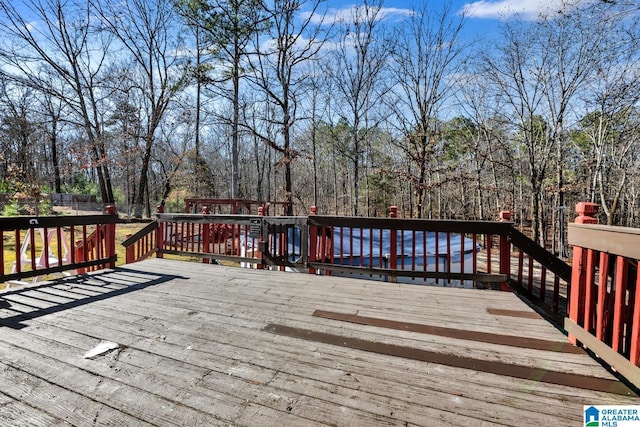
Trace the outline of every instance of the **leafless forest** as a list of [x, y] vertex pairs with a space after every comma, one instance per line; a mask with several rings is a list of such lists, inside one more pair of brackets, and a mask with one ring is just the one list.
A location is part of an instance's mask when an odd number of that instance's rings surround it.
[[559, 10], [530, 19], [505, 19], [498, 33], [477, 37], [464, 33], [471, 18], [451, 4], [433, 1], [410, 11], [386, 8], [382, 1], [366, 0], [359, 6], [339, 11], [318, 0], [121, 0], [0, 0], [0, 191], [12, 198], [62, 192], [94, 192], [101, 202], [133, 207], [134, 216], [146, 216], [161, 202], [170, 210], [181, 210], [185, 196], [290, 201], [290, 213], [306, 214], [314, 204], [322, 214], [385, 216], [390, 205], [398, 205], [401, 217], [492, 220], [504, 209], [537, 240], [552, 246], [580, 200], [601, 204], [599, 222], [629, 226], [639, 226], [640, 167], [640, 68], [640, 5], [631, 2], [599, 1], [568, 2]]

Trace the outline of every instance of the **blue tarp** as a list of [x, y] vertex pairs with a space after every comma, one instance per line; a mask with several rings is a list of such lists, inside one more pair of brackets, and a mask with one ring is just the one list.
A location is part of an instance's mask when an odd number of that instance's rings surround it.
[[[473, 252], [474, 240], [467, 238], [462, 239], [460, 234], [451, 234], [447, 240], [447, 233], [442, 232], [404, 231], [396, 231], [396, 255], [400, 263], [404, 254], [404, 263], [410, 265], [413, 261], [417, 265], [422, 265], [426, 259], [427, 264], [432, 264], [436, 262], [436, 254], [440, 263], [445, 259], [452, 263], [460, 262], [463, 249], [465, 255], [469, 255]], [[333, 248], [335, 263], [339, 264], [342, 257], [342, 264], [369, 266], [370, 262], [375, 266], [380, 266], [380, 259], [386, 260], [391, 255], [391, 230], [365, 229], [345, 227], [333, 227]], [[300, 254], [300, 229], [289, 229], [288, 250], [290, 255]], [[476, 251], [481, 248], [476, 242]], [[416, 261], [410, 260], [412, 256]]]

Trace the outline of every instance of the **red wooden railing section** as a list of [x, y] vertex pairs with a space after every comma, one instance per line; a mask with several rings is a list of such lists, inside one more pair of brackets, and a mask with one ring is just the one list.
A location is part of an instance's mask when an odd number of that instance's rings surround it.
[[258, 215], [211, 215], [205, 207], [202, 214], [157, 214], [157, 224], [149, 226], [126, 241], [127, 263], [151, 256], [183, 256], [199, 258], [204, 262], [227, 261], [257, 268], [289, 269], [317, 274], [335, 274], [420, 284], [490, 288], [507, 290], [514, 289], [536, 302], [559, 321], [566, 313], [566, 290], [570, 275], [570, 267], [513, 227], [508, 212], [501, 212], [500, 221], [453, 221], [406, 219], [397, 218], [397, 210], [392, 205], [389, 218], [375, 218], [323, 216], [313, 206], [309, 217], [265, 216], [262, 209]]
[[577, 206], [576, 210], [579, 216], [574, 223], [569, 225], [569, 242], [573, 247], [573, 259], [568, 318], [565, 322], [565, 328], [569, 333], [570, 340], [574, 343], [578, 342], [590, 349], [636, 385], [640, 385], [640, 312], [640, 293], [638, 287], [640, 280], [640, 270], [637, 265], [640, 258], [640, 229], [598, 225], [594, 217], [598, 205], [591, 203], [582, 203]]
[[[37, 280], [50, 274], [63, 272], [80, 273], [106, 268], [114, 268], [116, 263], [115, 228], [117, 216], [114, 208], [108, 206], [105, 215], [74, 216], [7, 217], [0, 219], [0, 283], [30, 279]], [[13, 247], [15, 252], [14, 261], [7, 263], [4, 255], [6, 247]]]
[[[501, 212], [499, 221], [458, 221], [398, 219], [396, 209], [393, 205], [390, 209], [390, 218], [348, 218], [317, 215], [317, 210], [313, 210], [308, 219], [310, 240], [309, 263], [310, 272], [344, 272], [386, 276], [392, 281], [409, 278], [408, 282], [418, 284], [433, 283], [444, 286], [486, 287], [517, 291], [539, 305], [548, 314], [560, 322], [566, 312], [566, 291], [571, 272], [569, 266], [513, 227], [509, 212]], [[376, 233], [387, 236], [390, 240], [388, 258], [384, 256], [383, 248], [363, 248], [364, 235], [368, 236]], [[369, 253], [366, 259], [351, 255]]]

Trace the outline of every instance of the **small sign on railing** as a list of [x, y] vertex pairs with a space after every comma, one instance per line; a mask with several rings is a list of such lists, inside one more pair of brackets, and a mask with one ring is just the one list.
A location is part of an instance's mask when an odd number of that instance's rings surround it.
[[262, 235], [262, 218], [254, 218], [250, 219], [250, 226], [249, 237], [254, 238], [260, 238]]

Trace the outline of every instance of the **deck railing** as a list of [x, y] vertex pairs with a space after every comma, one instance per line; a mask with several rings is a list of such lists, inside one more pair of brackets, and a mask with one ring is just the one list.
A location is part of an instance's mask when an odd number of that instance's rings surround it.
[[[108, 207], [106, 215], [70, 216], [8, 217], [0, 219], [1, 248], [0, 253], [0, 283], [20, 281], [27, 279], [37, 280], [50, 274], [67, 272], [78, 273], [105, 268], [114, 268], [117, 259], [115, 249], [115, 226], [117, 219], [115, 209]], [[7, 252], [14, 252], [11, 256], [6, 256]]]
[[251, 215], [157, 214], [157, 225], [151, 225], [125, 242], [128, 263], [154, 254], [159, 257], [167, 255], [197, 257], [208, 263], [212, 260], [234, 262], [257, 268], [277, 268], [321, 274], [344, 275], [397, 282], [483, 288], [514, 289], [530, 298], [549, 314], [561, 320], [566, 312], [566, 292], [571, 270], [568, 265], [515, 229], [507, 217], [500, 221], [456, 221], [403, 219], [395, 218], [395, 210], [392, 206], [390, 218], [377, 218], [322, 216], [313, 211], [309, 217], [298, 217]]
[[[168, 255], [202, 258], [203, 262], [221, 261], [238, 262], [245, 266], [260, 268], [269, 265], [284, 269], [285, 267], [304, 268], [307, 258], [307, 245], [302, 243], [307, 241], [306, 217], [267, 217], [260, 215], [169, 214], [158, 213], [156, 219], [156, 227], [150, 225], [123, 243], [126, 248], [128, 262], [140, 260], [155, 253], [159, 258]], [[156, 248], [149, 246], [155, 241]]]
[[591, 350], [630, 381], [640, 387], [640, 313], [640, 293], [638, 286], [640, 279], [640, 271], [638, 264], [640, 257], [640, 230], [631, 228], [606, 226], [594, 224], [589, 221], [580, 221], [569, 225], [568, 241], [573, 247], [573, 259], [568, 318], [565, 321], [565, 328], [569, 333], [570, 340], [574, 343], [578, 342]]

